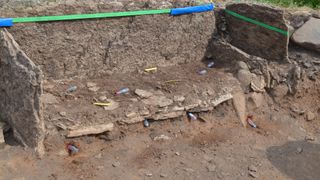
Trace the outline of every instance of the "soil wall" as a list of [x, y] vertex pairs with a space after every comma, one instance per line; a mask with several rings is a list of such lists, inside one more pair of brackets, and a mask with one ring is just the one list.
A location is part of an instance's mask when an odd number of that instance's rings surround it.
[[[215, 28], [215, 20], [212, 12], [178, 16], [173, 17], [167, 14], [105, 19], [42, 23], [17, 24], [8, 30], [28, 56], [33, 60], [35, 64], [40, 66], [44, 74], [45, 79], [60, 79], [69, 78], [75, 76], [99, 76], [105, 73], [110, 74], [114, 72], [128, 72], [149, 67], [176, 65], [187, 62], [198, 61], [202, 59]], [[125, 11], [147, 9], [153, 9], [170, 8], [191, 5], [195, 5], [187, 2], [171, 1], [166, 2], [146, 1], [129, 2], [125, 0], [117, 1], [92, 1], [80, 2], [74, 1], [66, 3], [61, 2], [51, 3], [40, 2], [31, 4], [24, 4], [28, 8], [19, 9], [19, 4], [12, 3], [18, 8], [11, 9], [10, 3], [2, 6], [2, 14], [7, 17], [49, 15]]]

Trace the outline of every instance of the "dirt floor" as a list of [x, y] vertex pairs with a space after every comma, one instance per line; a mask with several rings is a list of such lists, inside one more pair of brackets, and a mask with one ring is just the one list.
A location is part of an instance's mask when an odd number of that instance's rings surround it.
[[[193, 63], [175, 67], [161, 68], [155, 73], [144, 73], [142, 69], [132, 74], [116, 74], [89, 80], [75, 78], [71, 81], [67, 80], [56, 82], [45, 82], [45, 93], [53, 95], [53, 100], [49, 98], [45, 107], [48, 112], [45, 117], [49, 136], [45, 141], [46, 154], [41, 160], [29, 150], [25, 150], [11, 142], [8, 133], [6, 138], [8, 144], [0, 150], [0, 169], [1, 179], [7, 180], [14, 179], [112, 179], [246, 179], [254, 178], [259, 179], [317, 179], [320, 175], [318, 168], [320, 164], [320, 119], [319, 94], [320, 88], [318, 78], [315, 82], [305, 76], [299, 85], [296, 95], [290, 95], [278, 100], [273, 99], [266, 92], [264, 96], [265, 100], [260, 108], [249, 111], [258, 127], [257, 129], [249, 127], [243, 128], [232, 104], [232, 100], [222, 103], [209, 112], [204, 112], [197, 114], [205, 120], [190, 121], [186, 116], [170, 120], [152, 122], [149, 128], [144, 127], [142, 123], [130, 125], [123, 125], [116, 123], [116, 130], [105, 134], [69, 139], [64, 137], [64, 130], [55, 126], [58, 117], [62, 111], [66, 112], [61, 122], [66, 126], [77, 124], [86, 124], [110, 122], [118, 122], [121, 112], [111, 113], [91, 104], [102, 95], [113, 98], [123, 106], [128, 99], [136, 98], [133, 93], [115, 98], [112, 92], [121, 87], [152, 89], [159, 89], [169, 96], [177, 92], [187, 92], [195, 84], [200, 87], [212, 87], [219, 90], [223, 84], [226, 88], [233, 85], [233, 78], [227, 80], [222, 74], [233, 77], [217, 64], [215, 68], [209, 70], [208, 75], [200, 76], [196, 71], [205, 67], [202, 63]], [[73, 141], [80, 147], [80, 152], [73, 156], [69, 156], [66, 150], [66, 144]], [[96, 91], [89, 91], [85, 84], [89, 82], [94, 82], [101, 88]], [[160, 83], [172, 79], [180, 79], [180, 83], [164, 87]], [[73, 93], [66, 95], [65, 91], [71, 85], [77, 85], [78, 89]], [[306, 115], [308, 111], [314, 112], [316, 117], [311, 121], [306, 121]], [[317, 60], [301, 52], [295, 52], [292, 56], [299, 58], [306, 56], [310, 59]], [[294, 106], [302, 111], [292, 110]], [[135, 108], [128, 105], [126, 109]], [[104, 116], [113, 118], [102, 118]]]

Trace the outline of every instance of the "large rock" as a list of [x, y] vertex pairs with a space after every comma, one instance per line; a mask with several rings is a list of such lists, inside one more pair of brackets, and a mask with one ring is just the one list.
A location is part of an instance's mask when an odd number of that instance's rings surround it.
[[312, 18], [308, 21], [292, 35], [292, 40], [299, 45], [300, 45], [306, 48], [320, 52], [320, 19]]
[[15, 137], [23, 144], [36, 149], [41, 156], [44, 152], [43, 148], [44, 132], [44, 124], [42, 118], [42, 107], [40, 102], [40, 98], [42, 93], [42, 78], [41, 80], [42, 73], [40, 69], [30, 60], [20, 48], [11, 35], [5, 29], [0, 32], [0, 111], [0, 118], [8, 123], [13, 129]]
[[[284, 35], [279, 33], [245, 21], [233, 16], [226, 13], [226, 19], [230, 36], [231, 36], [231, 44], [246, 52], [250, 54], [270, 60], [283, 61], [288, 61], [288, 37]], [[264, 23], [281, 29], [287, 32], [288, 28], [285, 23], [283, 10], [277, 9], [272, 7], [255, 4], [239, 3], [232, 3], [225, 8], [229, 10], [237, 13], [241, 15]]]

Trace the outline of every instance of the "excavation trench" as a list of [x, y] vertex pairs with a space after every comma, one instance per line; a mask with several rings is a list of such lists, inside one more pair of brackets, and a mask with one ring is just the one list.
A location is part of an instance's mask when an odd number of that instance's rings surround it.
[[[19, 24], [7, 29], [1, 29], [0, 36], [0, 118], [12, 127], [15, 138], [24, 145], [36, 149], [40, 154], [44, 154], [43, 143], [45, 136], [52, 136], [58, 133], [71, 136], [69, 131], [109, 124], [128, 124], [141, 122], [147, 118], [155, 121], [183, 117], [188, 112], [208, 112], [221, 103], [233, 99], [239, 118], [239, 124], [245, 121], [246, 111], [243, 90], [248, 88], [231, 73], [236, 71], [236, 64], [240, 61], [247, 63], [257, 79], [253, 90], [262, 94], [267, 88], [273, 88], [267, 69], [269, 64], [289, 64], [288, 55], [288, 37], [278, 33], [226, 14], [220, 8], [215, 11], [177, 16], [157, 15], [112, 18], [93, 20]], [[187, 3], [160, 3], [119, 1], [93, 5], [95, 2], [65, 5], [61, 8], [57, 5], [40, 6], [39, 11], [34, 15], [63, 14], [118, 11], [180, 7], [191, 5]], [[234, 4], [226, 8], [248, 17], [258, 19], [270, 25], [287, 30], [282, 10], [258, 5]], [[115, 96], [114, 92], [124, 87], [130, 88], [129, 93]], [[24, 16], [32, 14], [27, 10], [22, 13], [17, 13], [13, 16]], [[157, 72], [146, 72], [145, 68], [157, 67]], [[93, 104], [97, 102], [102, 103], [112, 103], [107, 106], [101, 107]], [[4, 15], [10, 16], [14, 15], [8, 10], [4, 10]], [[207, 64], [213, 61], [216, 65], [208, 69]], [[206, 69], [207, 73], [201, 75], [196, 72]], [[77, 87], [72, 92], [67, 89], [71, 87]], [[225, 40], [226, 36], [231, 37], [231, 41]]]

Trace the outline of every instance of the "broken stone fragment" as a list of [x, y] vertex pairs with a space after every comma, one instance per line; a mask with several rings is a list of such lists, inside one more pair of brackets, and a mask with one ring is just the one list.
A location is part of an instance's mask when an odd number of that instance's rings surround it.
[[233, 94], [233, 104], [238, 116], [238, 117], [240, 120], [243, 126], [245, 127], [247, 126], [246, 117], [246, 100], [244, 94], [242, 92], [238, 92], [238, 93]]
[[174, 111], [176, 112], [163, 113], [155, 114], [155, 115], [151, 117], [151, 119], [156, 120], [162, 120], [175, 118], [183, 116], [186, 113], [183, 111]]
[[252, 165], [251, 164], [248, 168], [249, 171], [253, 172], [257, 172], [258, 170], [258, 168], [256, 166]]
[[[184, 102], [185, 105], [186, 103], [185, 110], [187, 111], [191, 109], [193, 109], [200, 106], [202, 102], [198, 96], [199, 95], [193, 94], [189, 94], [186, 98]], [[198, 93], [200, 93], [199, 91]]]
[[251, 82], [250, 85], [251, 85], [251, 89], [255, 92], [261, 92], [259, 93], [265, 92], [265, 89], [264, 89], [266, 86], [266, 84], [263, 76], [254, 76], [254, 77]]
[[191, 104], [186, 106], [183, 108], [187, 111], [190, 111], [188, 110], [193, 109], [199, 107], [199, 104]]
[[208, 107], [204, 106], [199, 106], [188, 110], [188, 112], [196, 113], [205, 112], [212, 111], [213, 109], [213, 107], [209, 106]]
[[248, 97], [247, 105], [249, 109], [255, 109], [261, 107], [264, 102], [264, 97], [262, 93], [258, 93], [254, 92], [252, 93], [250, 93]]
[[128, 118], [132, 118], [137, 116], [138, 114], [135, 112], [129, 112], [131, 113], [127, 113], [126, 116]]
[[171, 138], [163, 134], [160, 135], [153, 138], [154, 141], [159, 141], [170, 140]]
[[100, 134], [108, 131], [112, 131], [114, 127], [114, 124], [112, 123], [107, 123], [109, 124], [105, 124], [90, 126], [77, 128], [77, 129], [74, 128], [68, 131], [67, 137], [77, 137], [87, 135], [96, 134]]
[[173, 104], [173, 100], [170, 99], [164, 96], [151, 96], [150, 98], [146, 99], [145, 99], [142, 101], [144, 104], [154, 106], [165, 107], [170, 105]]
[[311, 121], [315, 119], [316, 117], [314, 113], [310, 111], [308, 111], [306, 115], [306, 119], [307, 121]]
[[177, 95], [175, 96], [174, 97], [174, 102], [182, 102], [186, 99], [185, 98], [184, 96]]
[[86, 86], [88, 87], [86, 88], [89, 88], [97, 86], [97, 84], [92, 82], [87, 82]]
[[247, 70], [241, 69], [240, 69], [237, 74], [237, 78], [240, 82], [243, 88], [247, 88], [249, 86], [255, 75], [256, 74], [254, 74]]
[[208, 166], [206, 167], [209, 173], [210, 172], [214, 172], [216, 169], [216, 165], [214, 164], [208, 164], [210, 165], [206, 165]]
[[59, 112], [59, 115], [62, 117], [64, 117], [68, 114], [64, 111], [60, 111], [62, 112]]
[[277, 99], [280, 99], [287, 95], [287, 94], [289, 90], [288, 86], [285, 84], [279, 84], [278, 86], [274, 87], [271, 91], [272, 95]]
[[59, 102], [55, 96], [49, 93], [45, 93], [47, 94], [42, 94], [41, 99], [41, 101], [45, 103], [45, 104], [49, 104], [50, 105], [59, 103]]
[[127, 118], [126, 119], [119, 121], [126, 124], [133, 124], [138, 123], [144, 121], [145, 118], [141, 116], [135, 116], [137, 117]]
[[312, 15], [310, 12], [306, 11], [297, 11], [292, 14], [292, 17], [289, 18], [290, 24], [293, 28], [297, 29], [301, 27], [304, 23], [308, 21]]
[[217, 97], [210, 102], [212, 103], [214, 107], [220, 104], [233, 98], [233, 95], [230, 93], [226, 94], [225, 94]]
[[108, 106], [104, 106], [104, 108], [103, 106], [104, 110], [111, 111], [116, 109], [119, 108], [120, 104], [119, 106], [119, 103], [111, 99], [107, 99], [107, 103], [108, 102], [111, 104]]
[[87, 82], [87, 84], [86, 84], [88, 89], [90, 90], [88, 91], [96, 92], [101, 88], [99, 87], [98, 87], [96, 83], [91, 82]]
[[100, 87], [95, 86], [93, 87], [88, 88], [89, 90], [89, 91], [93, 92], [97, 92], [100, 88]]
[[146, 116], [150, 114], [150, 111], [148, 109], [144, 108], [140, 110], [139, 109], [139, 114], [142, 116]]
[[153, 93], [143, 90], [139, 89], [136, 89], [135, 92], [135, 94], [139, 96], [141, 98], [148, 98], [154, 95], [153, 94]]
[[184, 111], [186, 109], [184, 107], [174, 106], [172, 109], [172, 111]]
[[99, 101], [104, 102], [108, 99], [107, 98], [106, 96], [101, 96], [97, 99], [99, 99]]

